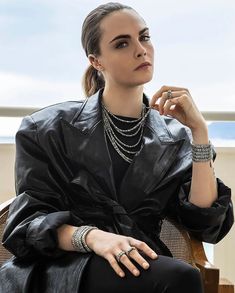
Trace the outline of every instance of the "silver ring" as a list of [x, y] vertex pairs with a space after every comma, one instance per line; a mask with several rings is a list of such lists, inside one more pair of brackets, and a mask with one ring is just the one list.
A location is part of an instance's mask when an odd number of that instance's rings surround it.
[[171, 89], [170, 91], [169, 89], [167, 92], [167, 99], [172, 99], [173, 98], [172, 93]]
[[136, 250], [136, 247], [132, 246], [126, 251], [126, 254], [129, 255], [132, 250]]
[[127, 253], [124, 251], [119, 252], [116, 256], [115, 255], [117, 262], [120, 262], [120, 258], [123, 257], [121, 256]]

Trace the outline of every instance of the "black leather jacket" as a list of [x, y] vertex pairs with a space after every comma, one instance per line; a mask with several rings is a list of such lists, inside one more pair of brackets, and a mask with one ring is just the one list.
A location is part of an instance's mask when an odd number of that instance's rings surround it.
[[[56, 228], [65, 223], [77, 226], [84, 224], [95, 225], [104, 230], [137, 238], [146, 242], [159, 254], [172, 256], [165, 244], [159, 238], [162, 219], [167, 216], [172, 218], [184, 225], [187, 230], [200, 240], [211, 243], [217, 243], [227, 234], [234, 222], [233, 209], [231, 198], [231, 190], [218, 178], [218, 198], [210, 208], [201, 208], [188, 201], [191, 178], [191, 166], [190, 131], [174, 119], [160, 116], [157, 111], [151, 110], [146, 122], [143, 135], [143, 146], [130, 165], [122, 181], [119, 193], [116, 192], [112, 170], [112, 166], [103, 127], [100, 101], [102, 90], [86, 100], [61, 103], [43, 109], [24, 118], [16, 137], [16, 186], [17, 196], [11, 207], [3, 239], [3, 245], [16, 256], [1, 267], [0, 274], [0, 292], [78, 292], [82, 273], [92, 253], [85, 254], [73, 252], [66, 252], [59, 249]], [[149, 99], [144, 95], [144, 102], [148, 105]]]

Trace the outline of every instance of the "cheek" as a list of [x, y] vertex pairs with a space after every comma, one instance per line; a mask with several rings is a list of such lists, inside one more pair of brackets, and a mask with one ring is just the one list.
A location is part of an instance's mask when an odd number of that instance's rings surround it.
[[149, 54], [153, 60], [154, 57], [154, 52], [155, 54], [154, 47], [151, 45], [149, 48]]
[[113, 58], [110, 62], [109, 67], [110, 73], [111, 71], [114, 75], [121, 74], [119, 73], [125, 74], [126, 71], [131, 68], [130, 58], [126, 58], [126, 55], [125, 58], [121, 58], [119, 54], [118, 58]]

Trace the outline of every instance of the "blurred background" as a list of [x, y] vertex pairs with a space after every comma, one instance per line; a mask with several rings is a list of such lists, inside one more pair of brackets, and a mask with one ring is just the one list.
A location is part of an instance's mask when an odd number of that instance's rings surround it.
[[[88, 63], [80, 42], [82, 22], [88, 13], [97, 6], [108, 1], [82, 0], [30, 0], [0, 0], [0, 204], [14, 195], [14, 158], [15, 152], [14, 137], [23, 117], [35, 110], [51, 104], [69, 100], [76, 100], [84, 97], [81, 86], [81, 78]], [[151, 38], [155, 48], [155, 71], [153, 80], [145, 86], [145, 93], [150, 97], [163, 85], [181, 86], [189, 89], [193, 98], [206, 119], [209, 127], [210, 138], [217, 151], [217, 157], [215, 165], [216, 175], [234, 190], [235, 136], [235, 38], [234, 30], [235, 26], [235, 1], [231, 0], [203, 0], [192, 1], [154, 0], [136, 1], [127, 0], [119, 2], [132, 6], [142, 15], [150, 29]], [[233, 252], [235, 245], [235, 231], [233, 227], [229, 235], [216, 245], [204, 244], [210, 261], [221, 268], [221, 274], [235, 283], [235, 271], [234, 267], [235, 259]]]

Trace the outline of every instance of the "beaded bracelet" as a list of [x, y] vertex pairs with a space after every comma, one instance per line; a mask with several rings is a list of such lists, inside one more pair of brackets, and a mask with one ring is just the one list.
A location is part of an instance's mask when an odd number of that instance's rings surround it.
[[93, 251], [88, 247], [88, 246], [86, 243], [85, 238], [88, 232], [94, 229], [98, 229], [97, 227], [93, 226], [79, 226], [74, 232], [72, 236], [71, 241], [72, 245], [76, 251], [84, 253]]
[[209, 140], [209, 144], [195, 144], [192, 142], [191, 141], [192, 153], [192, 158], [193, 162], [207, 162], [212, 160], [213, 156], [213, 151], [211, 142]]

